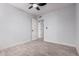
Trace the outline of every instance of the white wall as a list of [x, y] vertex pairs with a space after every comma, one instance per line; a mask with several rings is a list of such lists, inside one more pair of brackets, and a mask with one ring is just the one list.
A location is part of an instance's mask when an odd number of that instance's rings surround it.
[[[57, 43], [64, 44], [72, 46], [74, 46], [76, 41], [76, 23], [75, 19], [76, 21], [75, 15], [76, 17], [75, 12], [75, 5], [74, 4], [71, 6], [69, 6], [65, 8], [59, 9], [50, 13], [43, 15], [42, 14], [42, 19], [44, 19], [44, 40], [47, 41]], [[48, 29], [45, 28], [48, 27]]]
[[30, 16], [24, 12], [19, 10], [14, 7], [10, 6], [12, 5], [6, 4], [0, 4], [0, 49], [8, 47], [14, 45], [24, 42], [26, 42], [31, 40], [31, 16]]
[[77, 3], [76, 6], [76, 10], [77, 22], [76, 27], [77, 25], [77, 32], [76, 30], [77, 36], [76, 47], [79, 53], [79, 3]]

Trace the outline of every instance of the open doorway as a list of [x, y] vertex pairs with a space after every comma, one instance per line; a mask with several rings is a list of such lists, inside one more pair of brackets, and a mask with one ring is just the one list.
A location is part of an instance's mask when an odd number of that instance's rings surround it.
[[44, 40], [44, 20], [38, 20], [34, 18], [32, 18], [32, 40], [37, 40], [35, 39]]
[[44, 40], [44, 20], [38, 20], [38, 37], [40, 40]]

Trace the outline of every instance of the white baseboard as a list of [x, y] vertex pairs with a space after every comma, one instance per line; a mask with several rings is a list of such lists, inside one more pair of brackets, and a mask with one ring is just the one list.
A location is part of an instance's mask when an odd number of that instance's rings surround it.
[[77, 44], [76, 48], [79, 55], [79, 46]]
[[6, 49], [12, 47], [16, 46], [17, 45], [23, 44], [27, 42], [30, 42], [28, 41], [21, 41], [23, 42], [18, 42], [5, 47], [2, 47], [0, 50]]
[[72, 47], [76, 47], [76, 45], [74, 44], [70, 44], [62, 42], [52, 41], [52, 42], [47, 40], [43, 40], [45, 41], [58, 44], [64, 45]]

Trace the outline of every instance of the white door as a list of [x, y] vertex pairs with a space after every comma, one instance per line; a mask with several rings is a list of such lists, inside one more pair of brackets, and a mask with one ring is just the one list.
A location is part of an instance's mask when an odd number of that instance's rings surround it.
[[32, 18], [32, 40], [36, 40], [38, 37], [38, 23], [37, 19]]

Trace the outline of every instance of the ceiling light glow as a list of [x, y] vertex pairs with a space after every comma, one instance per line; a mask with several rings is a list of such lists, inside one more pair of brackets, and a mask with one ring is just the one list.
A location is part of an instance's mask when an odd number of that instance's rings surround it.
[[33, 4], [33, 7], [37, 7], [38, 5], [37, 4]]

